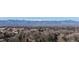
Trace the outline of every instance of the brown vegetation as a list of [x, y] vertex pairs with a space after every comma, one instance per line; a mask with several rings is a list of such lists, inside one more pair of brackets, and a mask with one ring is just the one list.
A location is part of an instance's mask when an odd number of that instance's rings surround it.
[[30, 28], [26, 27], [22, 28], [23, 27], [19, 28], [21, 27], [17, 28], [19, 27], [16, 28], [6, 27], [2, 28], [0, 28], [0, 42], [79, 42], [79, 27], [28, 27]]

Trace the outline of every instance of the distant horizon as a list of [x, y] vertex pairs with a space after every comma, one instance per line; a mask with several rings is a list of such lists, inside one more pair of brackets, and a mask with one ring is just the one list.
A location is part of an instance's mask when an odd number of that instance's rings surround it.
[[79, 17], [0, 17], [0, 20], [20, 20], [33, 21], [68, 21], [66, 20], [75, 21], [79, 21]]

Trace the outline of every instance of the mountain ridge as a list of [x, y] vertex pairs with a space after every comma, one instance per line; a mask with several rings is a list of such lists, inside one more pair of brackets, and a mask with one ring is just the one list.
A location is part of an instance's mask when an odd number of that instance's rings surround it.
[[0, 20], [0, 26], [62, 26], [60, 25], [65, 26], [75, 26], [73, 25], [78, 26], [79, 25], [79, 21], [72, 20], [68, 20], [58, 21], [52, 20], [54, 21], [35, 21], [23, 20], [12, 20], [8, 19], [10, 20]]

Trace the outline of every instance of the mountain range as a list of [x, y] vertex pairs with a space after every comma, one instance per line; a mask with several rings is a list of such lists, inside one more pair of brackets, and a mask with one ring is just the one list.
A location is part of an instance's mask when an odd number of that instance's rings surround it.
[[29, 21], [25, 20], [0, 20], [0, 26], [78, 26], [79, 25], [79, 21], [68, 20], [58, 21], [31, 21], [27, 20]]

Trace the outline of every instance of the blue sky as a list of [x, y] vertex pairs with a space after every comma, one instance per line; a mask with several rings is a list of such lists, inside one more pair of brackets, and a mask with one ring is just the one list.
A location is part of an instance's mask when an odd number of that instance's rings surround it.
[[0, 17], [0, 20], [24, 20], [37, 21], [59, 21], [66, 20], [70, 20], [79, 21], [79, 17]]

